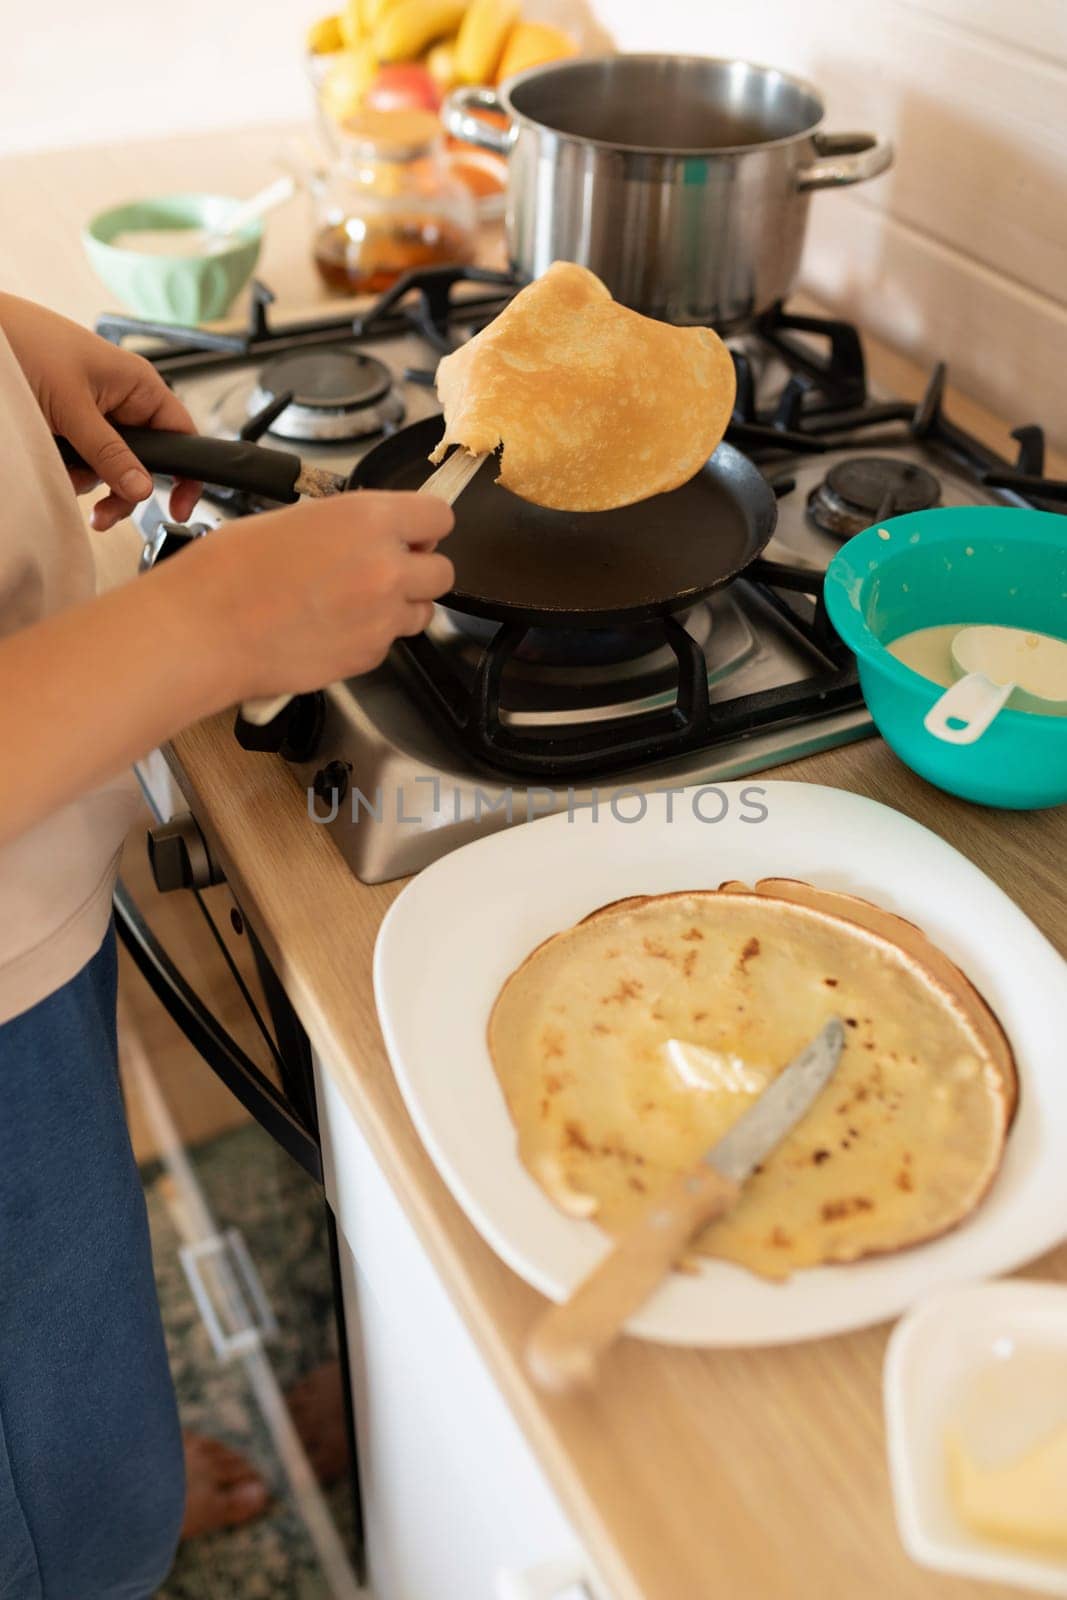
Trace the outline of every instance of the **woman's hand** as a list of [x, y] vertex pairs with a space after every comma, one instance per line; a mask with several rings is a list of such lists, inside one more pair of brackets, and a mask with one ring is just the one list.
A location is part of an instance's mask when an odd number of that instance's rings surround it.
[[[191, 416], [147, 360], [113, 345], [71, 321], [33, 303], [10, 295], [0, 295], [0, 323], [52, 432], [66, 437], [93, 470], [73, 469], [70, 474], [76, 493], [85, 493], [102, 480], [111, 491], [93, 507], [92, 524], [102, 532], [130, 514], [135, 504], [152, 494], [153, 480], [110, 424], [109, 418], [121, 424], [151, 426], [189, 433], [197, 432]], [[185, 521], [193, 511], [201, 485], [187, 480], [176, 480], [169, 507], [174, 520]]]
[[452, 510], [440, 499], [412, 493], [362, 491], [314, 500], [232, 523], [200, 540], [161, 569], [184, 588], [207, 641], [222, 640], [223, 662], [214, 669], [224, 687], [218, 702], [314, 689], [340, 678], [365, 673], [380, 664], [396, 637], [422, 632], [431, 618], [434, 600], [449, 591], [455, 578], [451, 563], [435, 547], [453, 526]]

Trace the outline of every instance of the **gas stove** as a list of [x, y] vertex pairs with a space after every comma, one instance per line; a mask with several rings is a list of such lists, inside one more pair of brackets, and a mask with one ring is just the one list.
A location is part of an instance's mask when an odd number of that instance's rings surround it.
[[[873, 732], [850, 658], [827, 623], [821, 602], [822, 574], [843, 539], [888, 516], [929, 506], [1006, 503], [1064, 512], [1063, 486], [1045, 480], [1041, 429], [1017, 429], [1018, 459], [1007, 463], [953, 425], [944, 413], [945, 368], [938, 365], [917, 408], [869, 389], [859, 335], [848, 323], [792, 314], [781, 305], [730, 342], [738, 374], [738, 401], [728, 438], [758, 465], [778, 496], [778, 528], [761, 561], [678, 619], [600, 630], [534, 628], [509, 638], [507, 628], [439, 606], [425, 636], [398, 644], [380, 669], [302, 697], [264, 731], [237, 723], [242, 743], [284, 755], [307, 793], [309, 825], [327, 826], [357, 876], [370, 883], [404, 875], [485, 831], [567, 808], [601, 805], [632, 817], [679, 788], [741, 778]], [[255, 285], [250, 323], [243, 333], [217, 334], [106, 315], [97, 330], [117, 342], [132, 340], [157, 366], [189, 408], [202, 432], [295, 447], [307, 463], [345, 474], [382, 436], [439, 412], [431, 378], [438, 358], [496, 314], [517, 286], [506, 274], [440, 267], [408, 277], [360, 313], [284, 323], [270, 315], [270, 291]], [[230, 518], [265, 508], [245, 493], [208, 488], [188, 528], [168, 523], [162, 494], [140, 509], [147, 565]]]

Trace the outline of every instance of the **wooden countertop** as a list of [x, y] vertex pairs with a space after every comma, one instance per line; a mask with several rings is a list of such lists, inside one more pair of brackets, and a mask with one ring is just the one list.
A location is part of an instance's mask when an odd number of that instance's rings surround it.
[[[884, 1450], [880, 1381], [887, 1327], [781, 1350], [690, 1352], [625, 1339], [609, 1358], [595, 1393], [571, 1400], [545, 1397], [528, 1382], [520, 1357], [524, 1336], [542, 1301], [487, 1248], [448, 1195], [404, 1110], [380, 1037], [372, 995], [371, 954], [380, 920], [402, 885], [367, 887], [353, 879], [324, 830], [308, 827], [303, 794], [281, 760], [245, 753], [233, 741], [227, 716], [185, 731], [172, 746], [174, 769], [319, 1051], [332, 1068], [371, 1147], [617, 1600], [859, 1600], [859, 1596], [902, 1600], [995, 1600], [1021, 1591], [928, 1573], [907, 1560], [895, 1533]], [[76, 230], [88, 210], [146, 189], [210, 187], [247, 193], [267, 177], [278, 130], [253, 130], [245, 136], [205, 137], [0, 161], [0, 214], [28, 219], [0, 239], [0, 281], [90, 322], [104, 301], [81, 257]], [[934, 790], [907, 771], [878, 739], [779, 768], [775, 775], [835, 785], [876, 797], [935, 829], [1000, 883], [1065, 954], [1067, 937], [1062, 864], [1067, 854], [1067, 811], [1013, 815], [974, 808]], [[306, 305], [317, 293], [300, 230], [274, 225], [262, 268], [286, 306]], [[915, 368], [874, 346], [871, 368], [896, 393], [918, 395], [923, 377]], [[958, 396], [953, 411], [960, 421], [1006, 448], [1007, 428]], [[1067, 1245], [1029, 1267], [1027, 1275], [1067, 1279]], [[120, 533], [109, 545], [115, 565], [122, 548]]]

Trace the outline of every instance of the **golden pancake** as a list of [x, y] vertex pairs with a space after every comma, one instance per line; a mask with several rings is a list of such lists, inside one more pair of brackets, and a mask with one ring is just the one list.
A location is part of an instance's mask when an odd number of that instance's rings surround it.
[[625, 1230], [666, 1182], [695, 1163], [834, 1014], [846, 1021], [846, 1045], [834, 1078], [810, 1111], [746, 1183], [736, 1208], [693, 1241], [694, 1251], [733, 1261], [767, 1277], [783, 1277], [795, 1269], [905, 1248], [957, 1225], [979, 1202], [998, 1170], [1011, 1102], [993, 1047], [957, 994], [912, 953], [880, 932], [796, 899], [720, 889], [619, 901], [542, 944], [504, 985], [489, 1021], [489, 1046], [526, 1167], [556, 1202], [572, 1214], [593, 1216], [611, 1234]]
[[[839, 891], [826, 891], [796, 880], [764, 879], [757, 882], [753, 892], [773, 898], [793, 900], [844, 918], [879, 933], [918, 960], [936, 980], [951, 992], [967, 1014], [989, 1052], [1003, 1080], [1009, 1125], [1014, 1118], [1018, 1099], [1018, 1077], [1012, 1050], [1000, 1022], [983, 997], [960, 970], [916, 925], [865, 900]], [[746, 885], [731, 881], [719, 886], [724, 890], [742, 893], [749, 892]]]
[[513, 299], [489, 326], [438, 365], [437, 390], [445, 414], [445, 434], [430, 460], [438, 462], [455, 442], [476, 455], [502, 449], [499, 482], [522, 498], [550, 508], [573, 511], [599, 511], [623, 506], [674, 488], [692, 478], [721, 442], [733, 410], [736, 382], [732, 356], [717, 335], [709, 329], [677, 327], [645, 317], [616, 303], [596, 275], [575, 264], [557, 262]]

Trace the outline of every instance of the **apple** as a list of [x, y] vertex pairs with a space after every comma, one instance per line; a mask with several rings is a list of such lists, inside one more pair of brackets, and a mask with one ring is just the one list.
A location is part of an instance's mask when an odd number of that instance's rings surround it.
[[417, 63], [397, 63], [381, 66], [363, 96], [363, 106], [380, 111], [422, 109], [438, 113], [441, 103], [441, 95], [433, 78], [425, 66]]

